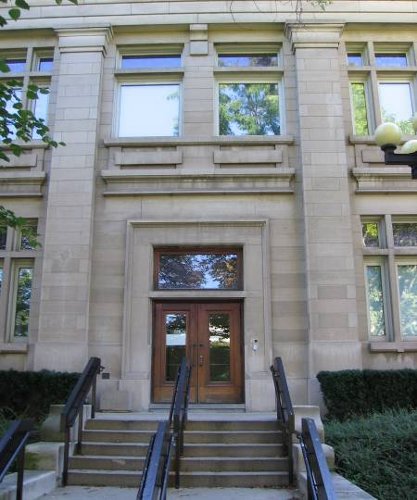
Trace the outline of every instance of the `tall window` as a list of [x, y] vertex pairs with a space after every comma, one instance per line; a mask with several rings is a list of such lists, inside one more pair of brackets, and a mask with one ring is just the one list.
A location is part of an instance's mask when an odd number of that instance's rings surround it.
[[415, 100], [416, 93], [415, 82], [417, 71], [413, 52], [408, 44], [388, 44], [370, 43], [366, 44], [350, 44], [346, 45], [351, 98], [352, 115], [354, 135], [369, 135], [373, 133], [376, 125], [382, 122], [394, 122], [400, 127], [404, 134], [413, 134], [411, 118], [416, 109]]
[[[2, 73], [0, 77], [6, 82], [10, 82], [10, 86], [14, 89], [13, 93], [6, 107], [8, 112], [13, 114], [19, 111], [14, 107], [17, 98], [21, 100], [23, 108], [30, 109], [38, 119], [42, 119], [47, 125], [48, 121], [49, 89], [53, 68], [53, 48], [41, 49], [30, 48], [24, 50], [0, 52], [0, 58], [4, 60], [10, 69], [9, 73]], [[10, 126], [9, 133], [2, 131], [3, 137], [15, 138], [15, 130]], [[31, 85], [36, 85], [40, 90], [35, 98]], [[39, 139], [40, 136], [35, 129], [32, 133], [33, 139]]]
[[217, 46], [218, 60], [216, 72], [218, 94], [218, 134], [231, 136], [254, 135], [281, 135], [283, 130], [282, 109], [282, 80], [283, 72], [280, 64], [279, 47], [269, 46], [238, 46], [221, 45]]
[[[6, 333], [3, 341], [10, 342], [26, 341], [29, 335], [33, 283], [34, 263], [36, 252], [30, 239], [12, 228], [0, 227], [0, 309], [7, 312], [0, 317], [0, 330]], [[37, 226], [37, 220], [27, 220], [34, 234], [36, 234]]]
[[179, 136], [181, 129], [181, 84], [182, 76], [180, 47], [167, 47], [156, 52], [150, 48], [143, 48], [143, 53], [134, 53], [128, 52], [120, 54], [119, 68], [116, 72], [118, 83], [118, 110], [116, 124], [116, 134], [120, 137]]
[[363, 219], [362, 228], [365, 268], [365, 278], [367, 295], [369, 335], [372, 340], [401, 341], [417, 340], [417, 218], [404, 218], [387, 215], [376, 219]]

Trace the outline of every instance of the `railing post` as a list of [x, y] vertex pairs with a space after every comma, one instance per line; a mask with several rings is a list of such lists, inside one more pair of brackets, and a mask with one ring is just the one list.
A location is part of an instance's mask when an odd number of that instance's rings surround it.
[[78, 428], [77, 441], [76, 450], [77, 454], [82, 454], [82, 440], [83, 420], [84, 409], [83, 405], [82, 405], [79, 411], [78, 418]]
[[17, 483], [16, 496], [16, 500], [22, 500], [23, 496], [23, 488], [24, 470], [25, 450], [24, 446], [21, 451], [19, 453], [17, 459]]
[[93, 419], [95, 418], [96, 402], [96, 392], [97, 380], [97, 376], [95, 376], [93, 381], [92, 388], [92, 399], [91, 414], [91, 418]]
[[68, 465], [69, 457], [70, 435], [70, 428], [67, 426], [65, 426], [65, 437], [64, 450], [63, 465], [62, 482], [62, 486], [67, 486], [68, 476]]

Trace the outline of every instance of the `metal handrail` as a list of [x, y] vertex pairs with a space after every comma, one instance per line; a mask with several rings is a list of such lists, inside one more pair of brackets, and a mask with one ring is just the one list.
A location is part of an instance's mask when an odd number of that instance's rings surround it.
[[336, 500], [336, 495], [334, 490], [331, 476], [323, 450], [318, 432], [314, 420], [310, 418], [302, 418], [302, 432], [297, 435], [300, 442], [302, 452], [306, 468], [309, 499], [316, 500]]
[[24, 459], [25, 447], [27, 441], [33, 428], [33, 421], [29, 419], [17, 420], [12, 422], [5, 434], [0, 441], [0, 482], [1, 482], [12, 464], [17, 458], [17, 477], [16, 500], [22, 500], [23, 494]]
[[175, 458], [174, 462], [175, 478], [175, 488], [180, 488], [180, 458], [183, 452], [184, 433], [184, 429], [187, 421], [191, 371], [191, 367], [185, 358], [183, 358], [179, 369], [173, 395], [169, 417], [169, 422], [172, 426], [175, 445]]
[[281, 428], [284, 435], [284, 445], [288, 456], [289, 478], [290, 485], [294, 483], [293, 459], [292, 446], [292, 436], [294, 432], [294, 413], [290, 395], [289, 392], [283, 363], [281, 358], [277, 357], [270, 368], [272, 375], [275, 390], [276, 400], [276, 405], [277, 421]]
[[170, 430], [170, 424], [168, 420], [167, 421], [159, 422], [157, 431], [152, 437], [150, 443], [144, 467], [139, 490], [137, 496], [137, 500], [165, 500], [167, 492], [172, 451], [174, 444], [174, 437]]
[[62, 486], [66, 486], [68, 478], [69, 447], [70, 445], [70, 433], [78, 415], [78, 437], [76, 445], [76, 452], [81, 454], [82, 450], [83, 407], [87, 396], [91, 390], [92, 394], [91, 399], [91, 418], [95, 418], [96, 400], [96, 386], [97, 376], [100, 372], [102, 368], [100, 358], [92, 357], [88, 362], [84, 370], [80, 376], [69, 397], [61, 415], [61, 429], [65, 434], [64, 454], [62, 480]]

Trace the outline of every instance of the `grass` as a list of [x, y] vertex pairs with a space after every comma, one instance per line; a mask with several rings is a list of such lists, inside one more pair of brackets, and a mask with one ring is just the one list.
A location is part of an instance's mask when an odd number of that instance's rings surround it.
[[403, 410], [391, 411], [372, 415], [368, 417], [359, 417], [342, 422], [334, 420], [325, 423], [326, 442], [334, 447], [336, 455], [336, 466], [339, 473], [375, 497], [379, 500], [417, 500], [417, 411], [409, 411]]

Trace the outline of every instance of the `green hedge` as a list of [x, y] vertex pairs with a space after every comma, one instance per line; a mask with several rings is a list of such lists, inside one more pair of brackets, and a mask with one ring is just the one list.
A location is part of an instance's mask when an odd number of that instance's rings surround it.
[[356, 415], [365, 415], [382, 412], [391, 409], [417, 409], [417, 370], [407, 369], [400, 370], [347, 370], [331, 372], [325, 371], [318, 373], [317, 377], [320, 383], [324, 401], [328, 411], [327, 418], [332, 419], [344, 420]]
[[336, 455], [336, 468], [338, 472], [379, 500], [392, 500], [396, 499], [413, 500], [417, 499], [417, 434], [416, 429], [417, 411], [391, 410], [381, 414], [376, 414], [366, 417], [361, 417], [342, 422], [334, 420], [326, 423], [325, 428], [326, 442], [334, 447]]
[[48, 413], [50, 404], [61, 404], [65, 402], [80, 375], [79, 373], [61, 372], [56, 372], [44, 370], [36, 372], [23, 372], [12, 370], [0, 371], [0, 406], [4, 417], [12, 419], [24, 417], [33, 418], [38, 421], [42, 420]]

